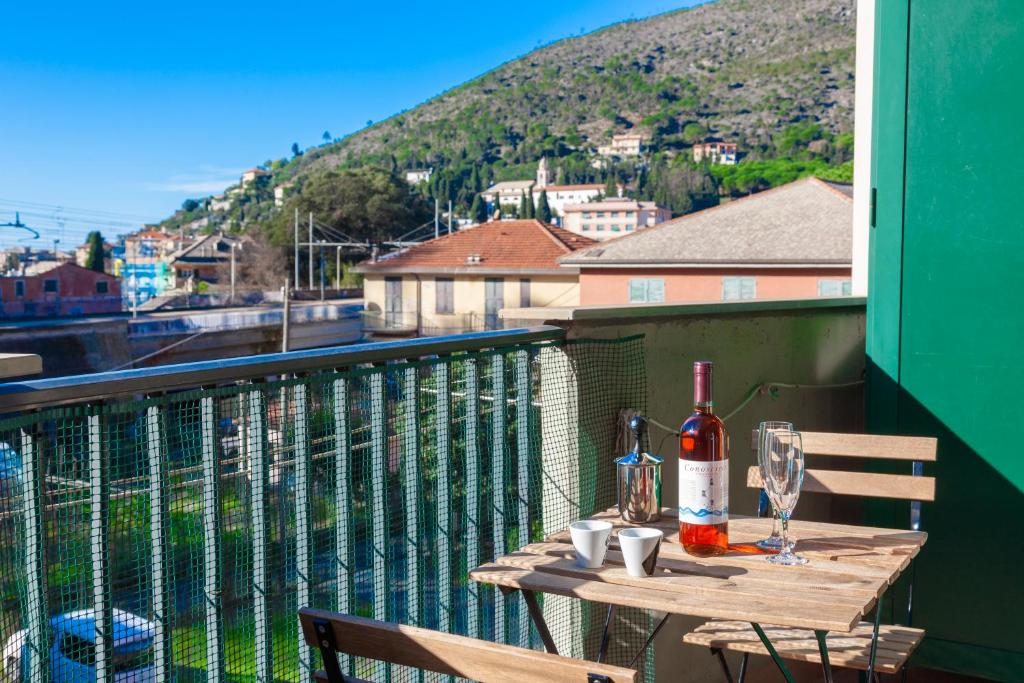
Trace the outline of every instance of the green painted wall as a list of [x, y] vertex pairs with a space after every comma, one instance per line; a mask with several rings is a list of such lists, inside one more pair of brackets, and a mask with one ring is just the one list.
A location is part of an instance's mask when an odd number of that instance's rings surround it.
[[[938, 477], [937, 502], [925, 507], [922, 523], [931, 536], [916, 568], [915, 623], [929, 632], [918, 659], [924, 664], [1002, 680], [1024, 680], [1024, 361], [1024, 213], [1022, 209], [1024, 137], [1024, 3], [1019, 0], [880, 0], [876, 17], [876, 57], [872, 185], [876, 189], [875, 226], [872, 230], [866, 350], [868, 355], [867, 422], [873, 432], [937, 435], [940, 441], [939, 461], [930, 472]], [[905, 514], [889, 505], [872, 508], [873, 521], [906, 522]]]

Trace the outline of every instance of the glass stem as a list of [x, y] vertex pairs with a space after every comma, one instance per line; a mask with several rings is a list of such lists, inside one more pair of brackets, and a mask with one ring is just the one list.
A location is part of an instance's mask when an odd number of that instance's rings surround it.
[[771, 535], [772, 538], [779, 538], [780, 535], [779, 530], [779, 522], [780, 516], [778, 510], [773, 507], [773, 521]]
[[788, 515], [784, 513], [780, 514], [782, 526], [782, 544], [781, 553], [787, 556], [790, 552], [788, 533]]

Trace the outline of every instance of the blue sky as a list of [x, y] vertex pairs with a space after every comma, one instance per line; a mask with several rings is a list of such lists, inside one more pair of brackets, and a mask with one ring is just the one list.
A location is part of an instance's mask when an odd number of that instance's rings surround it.
[[216, 3], [183, 0], [170, 3], [105, 2], [7, 3], [0, 14], [0, 223], [9, 222], [20, 207], [23, 221], [44, 233], [39, 242], [22, 241], [22, 232], [0, 227], [0, 244], [77, 244], [94, 225], [109, 236], [168, 215], [187, 197], [211, 195], [236, 180], [241, 169], [287, 154], [293, 141], [304, 147], [318, 144], [325, 129], [338, 137], [411, 106], [544, 43], [632, 17], [638, 18], [695, 3], [691, 0], [630, 0], [552, 1], [523, 0], [506, 7], [459, 0], [437, 3], [272, 2]]

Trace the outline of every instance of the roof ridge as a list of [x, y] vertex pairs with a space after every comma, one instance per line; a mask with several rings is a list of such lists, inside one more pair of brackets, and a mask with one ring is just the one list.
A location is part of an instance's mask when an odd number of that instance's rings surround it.
[[839, 190], [828, 181], [826, 181], [815, 176], [808, 176], [807, 180], [812, 181], [812, 183], [835, 194], [843, 199], [852, 203], [853, 198]]
[[[824, 182], [812, 176], [807, 176], [782, 185], [746, 195], [739, 198], [694, 212], [682, 215], [636, 232], [600, 242], [596, 246], [606, 244], [610, 242], [622, 243], [623, 241], [649, 234], [682, 222], [688, 219], [706, 215], [712, 212], [755, 198], [761, 197], [801, 183], [807, 184], [811, 179], [820, 183]], [[828, 188], [845, 199], [851, 199], [833, 188]], [[586, 256], [581, 250], [573, 256]], [[588, 246], [587, 251], [593, 248]]]
[[546, 235], [562, 249], [566, 253], [572, 253], [576, 250], [571, 249], [562, 239], [548, 228], [555, 227], [555, 226], [543, 223], [543, 222], [537, 219], [529, 219], [529, 221], [533, 223], [542, 230], [542, 232]]

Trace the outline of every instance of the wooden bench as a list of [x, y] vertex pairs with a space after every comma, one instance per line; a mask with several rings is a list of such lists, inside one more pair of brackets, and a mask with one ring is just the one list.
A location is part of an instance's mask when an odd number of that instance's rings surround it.
[[337, 658], [337, 652], [487, 683], [540, 683], [550, 681], [577, 681], [591, 683], [635, 683], [638, 679], [634, 670], [560, 656], [436, 631], [304, 607], [299, 612], [301, 626], [306, 643], [320, 650], [325, 670], [316, 673], [316, 680], [331, 683], [368, 683], [360, 679], [343, 674]]
[[[916, 532], [920, 529], [921, 502], [935, 500], [935, 479], [923, 475], [923, 464], [937, 459], [937, 440], [933, 438], [811, 432], [801, 432], [806, 456], [831, 456], [839, 460], [846, 458], [874, 459], [909, 462], [910, 475], [887, 474], [807, 468], [802, 491], [829, 494], [906, 500], [910, 502], [910, 528]], [[877, 673], [895, 674], [905, 670], [907, 660], [924, 635], [924, 631], [912, 628], [912, 579], [905, 626], [878, 625], [878, 634], [874, 658], [872, 651], [876, 623], [863, 621], [850, 633], [833, 633], [826, 636], [830, 666], [866, 671], [869, 677]], [[744, 622], [712, 620], [683, 637], [685, 643], [708, 647], [714, 652], [729, 650], [743, 653], [739, 681], [745, 676], [749, 654], [769, 654], [752, 625]], [[780, 656], [788, 660], [822, 663], [818, 641], [814, 631], [765, 625], [765, 632]], [[747, 472], [747, 486], [762, 489], [760, 468], [752, 465]], [[762, 490], [759, 516], [767, 512], [767, 500]], [[752, 447], [756, 458], [758, 433], [755, 429], [752, 435]], [[727, 678], [732, 676], [721, 659]]]

